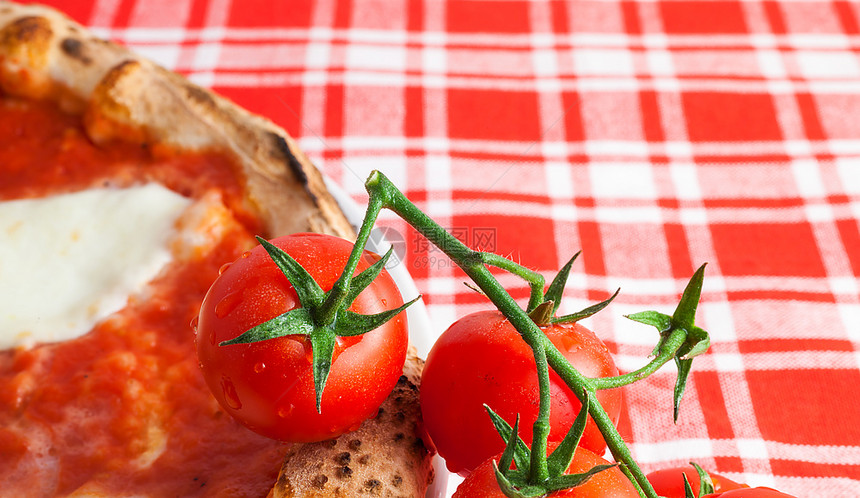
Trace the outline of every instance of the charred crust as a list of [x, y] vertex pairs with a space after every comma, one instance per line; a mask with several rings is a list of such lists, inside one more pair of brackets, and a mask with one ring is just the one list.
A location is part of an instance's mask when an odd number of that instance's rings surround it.
[[402, 441], [405, 437], [404, 433], [400, 432], [399, 432], [394, 435], [394, 441], [398, 442]]
[[187, 84], [184, 87], [185, 95], [191, 100], [203, 106], [211, 109], [216, 107], [215, 101], [210, 93], [195, 85]]
[[310, 188], [310, 182], [304, 167], [300, 160], [296, 156], [291, 149], [285, 138], [281, 135], [274, 132], [270, 132], [270, 136], [274, 145], [274, 150], [276, 150], [289, 167], [297, 180], [311, 199], [315, 205], [319, 205], [319, 200], [314, 192]]
[[274, 488], [280, 490], [283, 496], [292, 496], [292, 491], [290, 483], [286, 475], [284, 474], [280, 474], [275, 484]]
[[370, 491], [372, 492], [374, 491], [378, 491], [382, 484], [379, 480], [375, 479], [370, 479], [365, 482], [365, 488]]
[[430, 452], [424, 442], [421, 438], [416, 438], [413, 442], [411, 449], [413, 453], [422, 457], [430, 453]]
[[69, 37], [62, 40], [60, 44], [61, 50], [70, 57], [79, 61], [84, 65], [88, 65], [92, 63], [92, 59], [84, 52], [84, 44], [78, 39]]
[[361, 440], [357, 439], [353, 439], [349, 441], [348, 446], [351, 450], [356, 451], [360, 449], [362, 444]]
[[334, 457], [335, 462], [339, 465], [344, 466], [348, 465], [351, 461], [351, 454], [348, 452], [342, 452]]
[[50, 23], [44, 18], [36, 16], [26, 16], [13, 21], [10, 25], [10, 34], [19, 42], [28, 43], [46, 39], [53, 35], [53, 31], [50, 28]]
[[403, 480], [403, 478], [399, 475], [395, 475], [392, 479], [392, 484], [393, 486], [398, 487], [402, 484]]
[[370, 456], [369, 454], [365, 454], [358, 458], [358, 463], [362, 465], [366, 465], [368, 464], [370, 460]]
[[311, 484], [314, 488], [322, 489], [328, 481], [328, 477], [323, 474], [318, 474], [312, 479]]
[[417, 385], [410, 380], [408, 376], [402, 374], [397, 383], [396, 388], [402, 391], [407, 391], [417, 392], [419, 389]]
[[112, 88], [118, 85], [118, 83], [122, 77], [136, 70], [140, 66], [140, 62], [133, 59], [127, 59], [120, 62], [110, 69], [99, 84], [101, 86], [108, 88]]
[[349, 466], [345, 465], [337, 469], [337, 476], [342, 479], [348, 479], [352, 477], [353, 471]]
[[337, 444], [337, 440], [335, 439], [331, 439], [324, 441], [322, 444], [329, 447], [330, 448], [334, 448]]

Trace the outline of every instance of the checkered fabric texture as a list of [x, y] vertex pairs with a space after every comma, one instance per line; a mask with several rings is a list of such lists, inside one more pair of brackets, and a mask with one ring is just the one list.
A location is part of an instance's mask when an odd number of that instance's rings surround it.
[[[54, 0], [49, 2], [101, 35], [116, 40], [271, 119], [291, 132], [325, 173], [361, 204], [366, 198], [362, 183], [373, 168], [383, 171], [424, 211], [472, 247], [500, 253], [550, 276], [580, 248], [561, 311], [573, 312], [622, 290], [612, 306], [586, 322], [611, 348], [622, 371], [643, 365], [656, 339], [656, 330], [624, 319], [623, 314], [648, 309], [671, 312], [688, 278], [701, 263], [708, 263], [697, 323], [712, 334], [711, 352], [696, 360], [678, 424], [672, 424], [672, 367], [628, 388], [620, 427], [645, 470], [696, 462], [736, 480], [773, 487], [799, 497], [860, 496], [860, 52], [860, 5], [850, 1], [756, 0], [430, 1], [412, 0]], [[379, 221], [401, 245], [398, 254], [422, 293], [436, 334], [459, 316], [491, 306], [463, 283], [464, 275], [392, 214]], [[527, 289], [517, 278], [498, 274], [515, 298], [527, 298]]]

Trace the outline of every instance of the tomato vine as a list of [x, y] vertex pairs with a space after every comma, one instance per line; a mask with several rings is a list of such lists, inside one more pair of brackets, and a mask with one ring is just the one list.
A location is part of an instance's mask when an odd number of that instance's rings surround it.
[[[419, 209], [382, 173], [374, 170], [365, 183], [369, 197], [367, 210], [356, 240], [356, 254], [365, 245], [381, 209], [391, 210], [452, 259], [514, 326], [532, 350], [537, 368], [540, 393], [538, 417], [532, 428], [533, 436], [528, 462], [518, 462], [528, 470], [525, 474], [510, 474], [506, 466], [497, 467], [497, 478], [507, 496], [525, 496], [522, 491], [527, 490], [528, 496], [538, 496], [552, 491], [550, 484], [560, 478], [567, 465], [549, 464], [547, 454], [549, 427], [549, 367], [554, 370], [580, 398], [582, 404], [598, 425], [615, 460], [643, 497], [656, 498], [655, 492], [606, 412], [599, 403], [591, 402], [597, 390], [627, 385], [652, 373], [670, 360], [675, 360], [680, 370], [674, 396], [676, 414], [693, 357], [705, 351], [709, 344], [708, 334], [693, 323], [702, 285], [704, 265], [698, 269], [689, 282], [675, 311], [671, 316], [652, 311], [628, 315], [630, 319], [657, 327], [661, 337], [654, 351], [654, 358], [645, 366], [633, 372], [606, 379], [590, 379], [572, 367], [554, 345], [549, 341], [529, 314], [546, 302], [555, 311], [573, 259], [562, 270], [545, 294], [543, 276], [518, 264], [494, 254], [472, 250], [449, 233]], [[486, 267], [495, 266], [520, 277], [530, 285], [531, 293], [527, 310], [522, 309]], [[565, 445], [564, 455], [553, 453], [549, 459], [570, 462], [576, 446]], [[355, 268], [348, 265], [341, 278], [347, 283]], [[512, 430], [508, 448], [515, 448], [518, 437]], [[594, 313], [607, 303], [601, 303], [595, 308]], [[498, 427], [501, 421], [494, 420]]]

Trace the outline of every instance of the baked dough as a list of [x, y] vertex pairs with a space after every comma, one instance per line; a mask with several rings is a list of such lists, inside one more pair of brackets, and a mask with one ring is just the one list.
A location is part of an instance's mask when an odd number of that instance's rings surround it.
[[[235, 157], [245, 180], [245, 203], [262, 220], [266, 238], [302, 231], [323, 232], [347, 238], [354, 238], [354, 230], [327, 189], [322, 176], [287, 133], [268, 120], [245, 111], [233, 103], [113, 43], [98, 39], [78, 24], [51, 8], [0, 1], [0, 94], [54, 102], [65, 111], [80, 115], [89, 138], [99, 144], [115, 140], [134, 141], [148, 147], [165, 146], [190, 150], [217, 150]], [[365, 422], [359, 430], [327, 442], [291, 446], [270, 497], [319, 496], [423, 496], [434, 475], [430, 462], [433, 452], [425, 443], [421, 427], [417, 392], [423, 362], [412, 351], [408, 357], [403, 376], [376, 417]]]
[[266, 228], [268, 237], [303, 231], [321, 232], [351, 238], [354, 231], [326, 187], [319, 171], [298, 148], [294, 139], [270, 121], [245, 111], [228, 100], [190, 82], [178, 74], [166, 70], [120, 46], [97, 38], [72, 20], [50, 8], [0, 1], [0, 89], [9, 95], [54, 101], [65, 110], [82, 114], [86, 131], [93, 141], [101, 143], [116, 139], [133, 140], [149, 146], [160, 144], [191, 150], [216, 149], [235, 156], [246, 180], [246, 199], [253, 212], [258, 213]]
[[420, 421], [418, 394], [423, 362], [410, 348], [402, 375], [391, 394], [383, 403], [377, 416], [364, 422], [359, 429], [335, 439], [311, 444], [295, 445], [288, 450], [271, 498], [376, 496], [390, 498], [419, 498], [424, 496], [427, 488], [434, 478], [431, 458], [434, 452], [428, 445]]

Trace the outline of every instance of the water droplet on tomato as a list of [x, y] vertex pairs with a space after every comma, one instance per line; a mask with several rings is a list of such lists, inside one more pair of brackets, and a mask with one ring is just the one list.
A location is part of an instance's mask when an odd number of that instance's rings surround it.
[[249, 251], [245, 251], [241, 256], [241, 258], [248, 258], [251, 254], [251, 252]]
[[221, 266], [218, 271], [219, 275], [223, 274], [227, 269], [233, 265], [233, 263], [232, 262], [228, 262]]
[[277, 412], [279, 417], [282, 418], [287, 418], [292, 412], [294, 408], [294, 404], [287, 404], [287, 405], [279, 407], [278, 412]]
[[265, 364], [261, 362], [257, 362], [254, 366], [253, 368], [255, 373], [261, 373], [266, 368]]
[[561, 336], [561, 341], [563, 348], [566, 352], [575, 352], [581, 349], [582, 345], [579, 340], [575, 337], [566, 334]]
[[199, 317], [200, 316], [194, 316], [190, 322], [190, 326], [195, 333], [196, 333], [198, 329]]
[[242, 301], [242, 296], [241, 292], [235, 292], [226, 295], [215, 305], [215, 316], [220, 319], [225, 317], [237, 308]]
[[387, 300], [385, 298], [381, 298], [380, 301], [383, 306], [386, 306], [387, 304]]
[[229, 408], [236, 410], [240, 409], [242, 405], [233, 383], [228, 377], [222, 375], [221, 382], [221, 386], [225, 402]]

